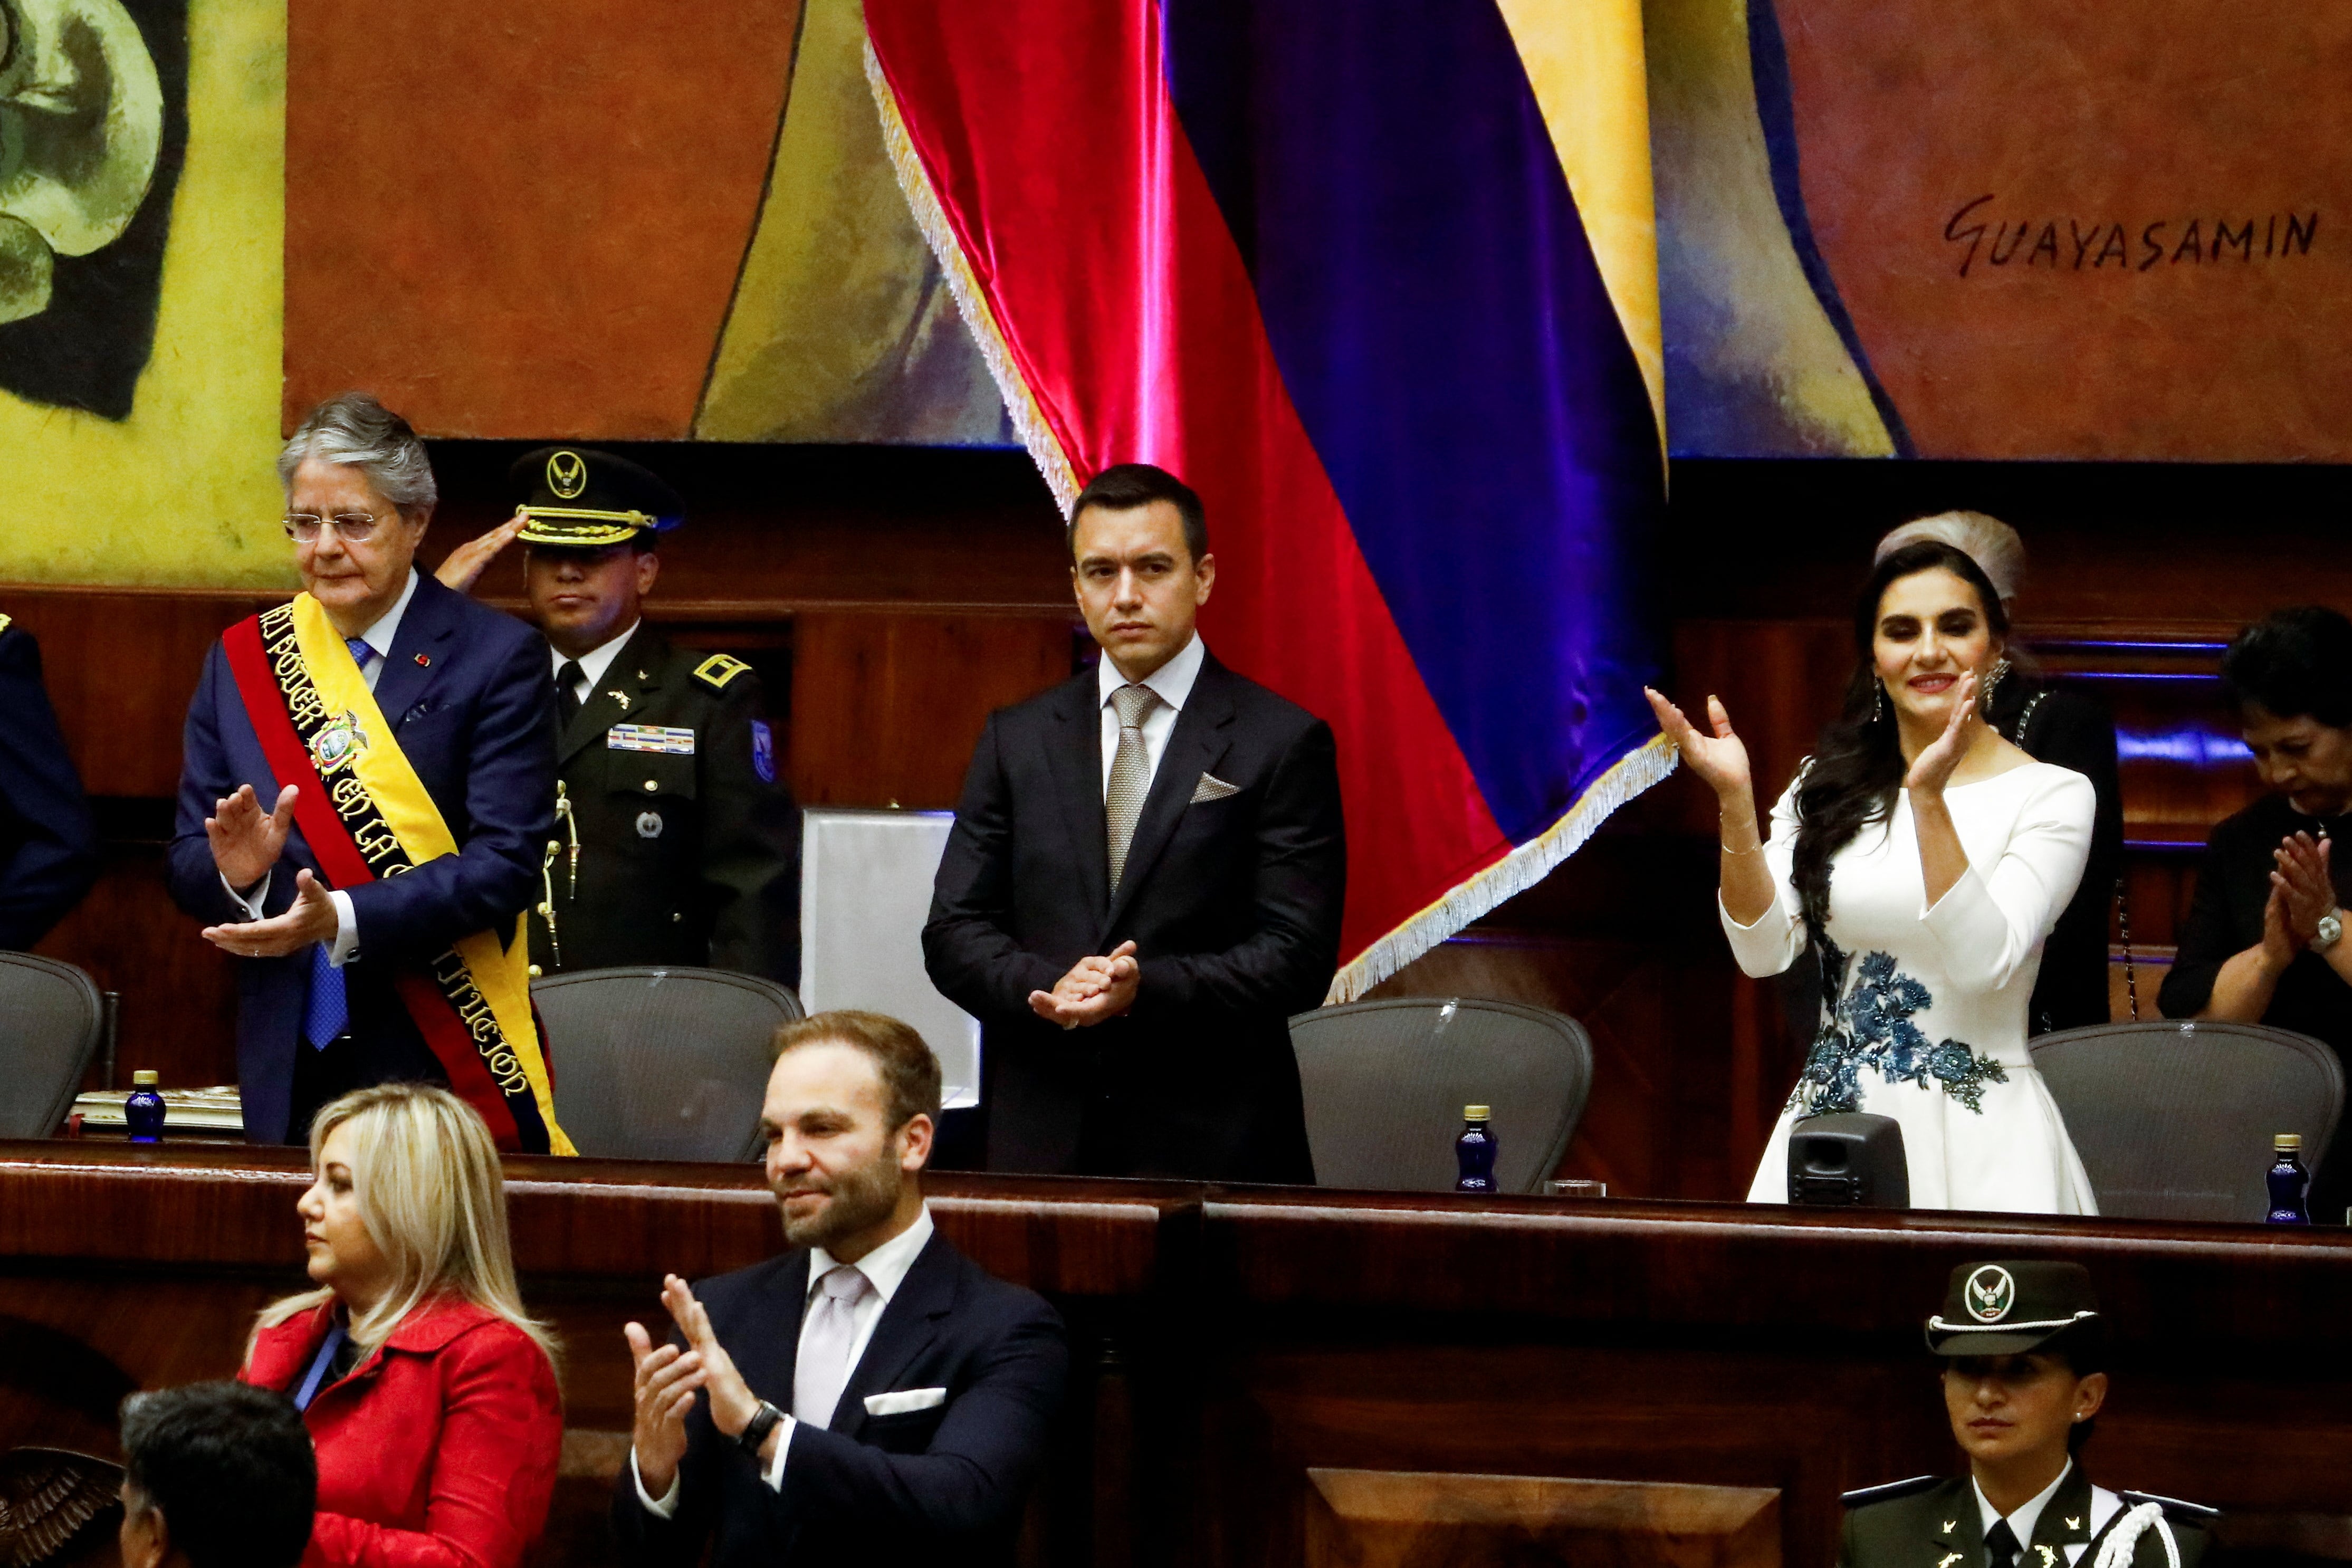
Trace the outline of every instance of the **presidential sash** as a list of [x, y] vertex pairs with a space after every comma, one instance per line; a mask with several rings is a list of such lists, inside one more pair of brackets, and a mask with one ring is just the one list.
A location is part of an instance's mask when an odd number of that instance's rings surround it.
[[[241, 700], [278, 782], [299, 786], [295, 816], [331, 887], [347, 890], [458, 852], [458, 845], [384, 720], [354, 658], [317, 600], [305, 594], [229, 628], [223, 644]], [[556, 1121], [529, 996], [528, 952], [520, 917], [510, 943], [488, 931], [463, 937], [423, 972], [404, 971], [394, 981], [404, 1004], [457, 1093], [482, 1115], [500, 1149], [527, 1152], [576, 1153]]]

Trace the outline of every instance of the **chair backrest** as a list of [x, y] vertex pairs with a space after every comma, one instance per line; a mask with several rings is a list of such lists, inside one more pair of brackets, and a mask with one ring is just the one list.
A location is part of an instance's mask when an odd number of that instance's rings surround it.
[[2062, 1113], [2105, 1215], [2129, 1218], [2260, 1222], [2269, 1208], [2264, 1175], [2273, 1162], [2273, 1136], [2282, 1132], [2300, 1133], [2306, 1163], [2315, 1173], [2338, 1122], [2345, 1093], [2343, 1071], [2333, 1051], [2320, 1042], [2290, 1031], [2239, 1023], [2150, 1020], [2099, 1026], [2042, 1036], [2029, 1042], [2030, 1052]]
[[0, 1059], [7, 1068], [0, 1076], [0, 1139], [43, 1139], [52, 1136], [64, 1120], [98, 1047], [102, 1029], [101, 995], [89, 975], [74, 965], [22, 952], [0, 952]]
[[1591, 1040], [1581, 1026], [1563, 1014], [1520, 1004], [1476, 998], [1400, 998], [1322, 1008], [1293, 1017], [1289, 1026], [1304, 1089], [1307, 1126], [1319, 1185], [1395, 1191], [1453, 1191], [1458, 1177], [1454, 1148], [1465, 1104], [1487, 1104], [1497, 1145], [1496, 1187], [1506, 1193], [1535, 1193], [1557, 1167], [1584, 1110], [1593, 1070]]
[[751, 1158], [759, 1150], [758, 1121], [772, 1062], [771, 1043], [778, 1026], [803, 1015], [790, 990], [765, 979], [717, 970], [635, 966], [564, 973], [534, 983], [531, 995], [546, 1026], [557, 1120], [583, 1154], [598, 1157], [727, 1163]]

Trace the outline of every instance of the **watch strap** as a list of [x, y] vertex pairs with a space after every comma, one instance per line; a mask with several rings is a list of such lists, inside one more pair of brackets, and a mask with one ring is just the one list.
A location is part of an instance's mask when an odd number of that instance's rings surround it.
[[756, 1458], [769, 1436], [783, 1418], [783, 1412], [772, 1404], [764, 1401], [736, 1440], [745, 1453]]

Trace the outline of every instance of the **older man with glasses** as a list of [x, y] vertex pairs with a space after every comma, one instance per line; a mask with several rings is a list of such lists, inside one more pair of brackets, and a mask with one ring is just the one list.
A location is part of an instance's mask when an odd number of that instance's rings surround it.
[[552, 687], [545, 654], [528, 627], [444, 587], [413, 564], [438, 495], [425, 447], [406, 422], [362, 393], [321, 404], [287, 443], [277, 463], [289, 502], [285, 526], [305, 590], [293, 600], [231, 627], [211, 652], [187, 718], [171, 878], [175, 898], [213, 943], [241, 959], [238, 1079], [248, 1141], [303, 1142], [314, 1110], [347, 1089], [392, 1079], [445, 1082], [479, 1110], [504, 1148], [570, 1152], [554, 1118], [530, 1005], [520, 918], [537, 894], [553, 800]]

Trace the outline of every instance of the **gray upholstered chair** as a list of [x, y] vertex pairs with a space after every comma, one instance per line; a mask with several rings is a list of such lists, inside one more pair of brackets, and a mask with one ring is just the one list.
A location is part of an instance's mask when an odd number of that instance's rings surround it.
[[2259, 1222], [2269, 1208], [2264, 1175], [2273, 1162], [2273, 1134], [2300, 1133], [2306, 1163], [2315, 1172], [2337, 1126], [2345, 1092], [2342, 1068], [2329, 1047], [2305, 1036], [2253, 1024], [2155, 1020], [2094, 1026], [2042, 1036], [2028, 1047], [2064, 1118], [2105, 1215], [2128, 1218]]
[[1560, 1013], [1520, 1004], [1475, 998], [1402, 998], [1322, 1008], [1293, 1017], [1289, 1027], [1303, 1082], [1307, 1131], [1319, 1185], [1395, 1191], [1452, 1191], [1458, 1175], [1453, 1150], [1465, 1104], [1487, 1104], [1499, 1149], [1495, 1178], [1501, 1193], [1533, 1193], [1555, 1171], [1584, 1111], [1592, 1077], [1592, 1050], [1584, 1027]]
[[583, 1156], [729, 1163], [751, 1158], [760, 1151], [758, 1125], [777, 1026], [803, 1016], [796, 996], [781, 984], [745, 974], [696, 968], [625, 967], [560, 974], [534, 983], [531, 994], [547, 1029], [557, 1120]]
[[103, 1024], [101, 996], [89, 975], [74, 965], [22, 952], [0, 952], [0, 1139], [39, 1139], [50, 1137], [63, 1122], [100, 1044]]

